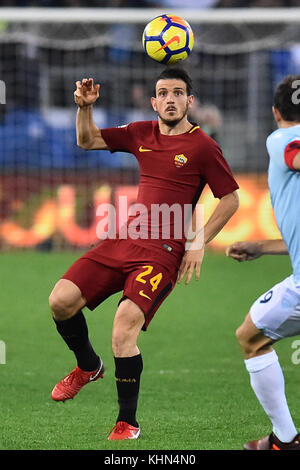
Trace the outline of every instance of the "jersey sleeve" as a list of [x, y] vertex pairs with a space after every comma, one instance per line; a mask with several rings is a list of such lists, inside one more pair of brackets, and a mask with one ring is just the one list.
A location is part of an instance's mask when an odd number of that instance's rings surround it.
[[133, 124], [129, 124], [124, 126], [101, 129], [101, 134], [111, 153], [118, 151], [132, 153], [134, 145], [134, 135]]
[[219, 199], [230, 193], [234, 192], [235, 190], [240, 189], [234, 177], [228, 164], [223, 155], [222, 151], [216, 143], [212, 143], [209, 147], [205, 161], [204, 169], [204, 175], [209, 186], [214, 196]]
[[290, 169], [295, 170], [293, 163], [295, 157], [300, 151], [300, 140], [293, 140], [292, 142], [288, 143], [288, 144], [285, 148], [284, 155], [284, 159], [286, 164]]

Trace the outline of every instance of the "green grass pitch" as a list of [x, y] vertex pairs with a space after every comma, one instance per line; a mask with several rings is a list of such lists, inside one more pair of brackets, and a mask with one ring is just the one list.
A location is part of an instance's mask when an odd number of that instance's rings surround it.
[[[73, 355], [66, 347], [56, 331], [49, 312], [48, 296], [55, 282], [80, 253], [58, 253], [20, 252], [1, 254], [0, 286], [1, 294], [0, 339], [6, 343], [6, 364], [0, 364], [1, 395], [0, 400], [0, 449], [13, 450], [29, 449], [70, 450], [88, 449], [167, 450], [229, 450], [240, 449], [246, 440], [261, 437], [270, 432], [270, 423], [249, 387], [249, 376], [245, 369], [241, 352], [235, 338], [235, 330], [243, 319], [255, 298], [291, 272], [289, 258], [283, 256], [262, 258], [252, 262], [239, 264], [221, 253], [208, 252], [203, 263], [200, 281], [194, 281], [188, 286], [178, 285], [159, 310], [146, 333], [141, 333], [139, 343], [144, 362], [139, 403], [138, 416], [143, 436], [137, 441], [109, 442], [106, 438], [110, 428], [114, 425], [117, 411], [113, 356], [111, 352], [111, 330], [113, 318], [119, 296], [114, 296], [93, 312], [85, 311], [92, 343], [103, 359], [107, 369], [104, 379], [88, 385], [74, 399], [63, 404], [53, 402], [50, 397], [52, 386], [75, 366]], [[300, 427], [299, 365], [292, 364], [292, 343], [296, 338], [283, 340], [276, 347], [286, 379], [287, 396], [296, 425]]]

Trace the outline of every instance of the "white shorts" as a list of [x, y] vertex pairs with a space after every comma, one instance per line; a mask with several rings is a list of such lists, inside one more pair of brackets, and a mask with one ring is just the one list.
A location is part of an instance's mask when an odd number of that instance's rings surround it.
[[263, 331], [264, 335], [275, 340], [279, 340], [286, 337], [295, 336], [300, 334], [300, 284], [295, 284], [293, 274], [273, 287], [257, 299], [252, 306], [250, 310], [250, 315], [253, 322], [257, 328]]

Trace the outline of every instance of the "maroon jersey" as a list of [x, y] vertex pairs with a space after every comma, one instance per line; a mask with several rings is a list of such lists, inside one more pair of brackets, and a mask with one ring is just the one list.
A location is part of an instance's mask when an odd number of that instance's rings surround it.
[[[140, 236], [135, 242], [152, 247], [165, 243], [182, 256], [186, 239], [182, 228], [182, 236], [177, 237], [174, 225], [175, 216], [181, 208], [182, 224], [187, 205], [194, 207], [197, 202], [204, 187], [207, 183], [215, 197], [220, 198], [238, 189], [237, 184], [219, 146], [195, 124], [188, 132], [177, 135], [161, 135], [157, 121], [141, 121], [121, 127], [102, 129], [101, 134], [111, 152], [120, 151], [129, 152], [137, 158], [139, 164], [140, 176], [137, 203], [148, 210], [144, 218], [139, 213], [128, 218], [128, 225], [139, 216]], [[165, 224], [156, 218], [151, 220], [151, 212], [163, 204], [174, 208], [174, 214], [171, 210], [169, 223]]]

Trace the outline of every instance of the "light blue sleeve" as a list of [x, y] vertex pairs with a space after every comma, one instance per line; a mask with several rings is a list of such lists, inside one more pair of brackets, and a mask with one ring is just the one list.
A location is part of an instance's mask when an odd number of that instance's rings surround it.
[[268, 152], [270, 159], [270, 163], [275, 165], [280, 168], [284, 171], [292, 171], [285, 162], [284, 155], [285, 149], [288, 144], [294, 140], [299, 140], [299, 136], [296, 135], [288, 129], [278, 129], [270, 135], [267, 139], [266, 144]]

